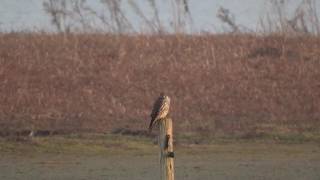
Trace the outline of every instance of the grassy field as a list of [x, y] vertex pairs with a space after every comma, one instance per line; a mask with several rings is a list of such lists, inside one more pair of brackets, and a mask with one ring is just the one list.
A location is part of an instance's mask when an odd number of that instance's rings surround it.
[[[16, 33], [0, 34], [0, 179], [155, 179], [158, 175], [158, 150], [154, 139], [156, 132], [150, 136], [146, 131], [149, 121], [149, 115], [154, 101], [162, 90], [172, 98], [171, 115], [173, 121], [176, 149], [176, 178], [185, 180], [206, 179], [320, 179], [320, 83], [320, 38], [308, 36], [261, 36], [240, 34], [236, 35], [138, 35], [76, 34]], [[30, 132], [34, 132], [34, 138], [29, 137]]]
[[[0, 141], [0, 179], [6, 179], [117, 179], [122, 180], [157, 179], [159, 176], [158, 148], [154, 143], [153, 138], [113, 135], [102, 135], [93, 134], [89, 135], [77, 135], [46, 137], [41, 137], [30, 139], [25, 138], [14, 141], [2, 139]], [[201, 179], [244, 179], [248, 180], [265, 179], [289, 179], [298, 180], [302, 179], [315, 180], [320, 179], [320, 146], [319, 142], [300, 143], [294, 143], [278, 142], [266, 140], [232, 140], [216, 140], [215, 143], [203, 144], [176, 144], [175, 151], [176, 179], [194, 180]]]

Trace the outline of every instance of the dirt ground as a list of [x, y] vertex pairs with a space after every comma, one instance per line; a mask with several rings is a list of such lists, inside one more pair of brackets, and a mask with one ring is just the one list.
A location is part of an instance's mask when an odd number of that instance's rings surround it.
[[[320, 147], [318, 143], [308, 144], [293, 144], [257, 143], [253, 142], [251, 143], [241, 143], [205, 145], [193, 145], [177, 146], [176, 150], [175, 167], [175, 175], [176, 179], [190, 180], [206, 180], [217, 179], [222, 180], [235, 179], [254, 180], [267, 179], [316, 180], [320, 179]], [[108, 151], [96, 153], [74, 153], [69, 151], [59, 152], [39, 152], [39, 151], [23, 153], [24, 152], [11, 152], [7, 151], [0, 154], [0, 179], [100, 179], [123, 180], [159, 179], [158, 148], [154, 145], [147, 145], [145, 149], [133, 148], [112, 147], [113, 151]]]

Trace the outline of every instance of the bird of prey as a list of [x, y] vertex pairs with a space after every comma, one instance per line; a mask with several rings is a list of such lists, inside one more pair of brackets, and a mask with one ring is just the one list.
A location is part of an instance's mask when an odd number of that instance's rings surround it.
[[168, 115], [170, 106], [170, 98], [163, 93], [161, 93], [160, 96], [155, 102], [153, 106], [153, 107], [150, 117], [151, 115], [151, 119], [149, 127], [149, 132], [153, 131], [152, 130], [153, 125], [158, 121], [164, 118]]

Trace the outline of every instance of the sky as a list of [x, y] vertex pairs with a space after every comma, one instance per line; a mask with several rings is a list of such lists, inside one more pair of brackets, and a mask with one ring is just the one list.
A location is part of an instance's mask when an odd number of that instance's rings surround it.
[[[259, 28], [259, 19], [265, 15], [270, 7], [270, 0], [188, 0], [193, 23], [192, 30], [196, 32], [206, 31], [207, 32], [219, 32], [224, 30], [229, 27], [219, 20], [216, 15], [219, 8], [222, 7], [229, 9], [235, 19], [236, 24], [251, 30], [254, 31]], [[54, 31], [55, 27], [51, 25], [50, 17], [45, 12], [43, 8], [43, 2], [47, 0], [0, 0], [0, 31], [18, 31], [29, 30], [27, 31], [37, 30]], [[172, 23], [172, 10], [171, 6], [172, 0], [156, 0], [159, 11], [159, 15], [162, 23], [169, 27]], [[143, 30], [144, 26], [141, 20], [133, 11], [131, 7], [127, 4], [127, 0], [122, 0], [123, 4], [122, 8], [129, 20], [137, 30]], [[97, 11], [102, 12], [106, 10], [99, 0], [86, 0], [88, 5]], [[147, 16], [151, 14], [150, 9], [146, 0], [134, 0]], [[289, 15], [293, 11], [302, 0], [286, 0], [288, 5], [287, 11]], [[320, 7], [320, 2], [317, 0], [317, 7]]]

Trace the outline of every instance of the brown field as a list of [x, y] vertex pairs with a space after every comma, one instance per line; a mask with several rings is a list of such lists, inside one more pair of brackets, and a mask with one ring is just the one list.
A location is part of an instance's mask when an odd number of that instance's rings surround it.
[[177, 134], [181, 133], [198, 132], [202, 135], [239, 135], [247, 137], [264, 135], [266, 133], [287, 133], [320, 132], [320, 38], [312, 37], [296, 37], [270, 36], [260, 37], [248, 35], [218, 35], [188, 36], [184, 35], [130, 36], [72, 34], [66, 35], [51, 35], [43, 33], [11, 33], [0, 35], [0, 129], [3, 134], [31, 129], [67, 132], [82, 132], [89, 131], [100, 132], [130, 129], [133, 134], [145, 130], [153, 101], [161, 91], [167, 92], [172, 98], [172, 116]]

